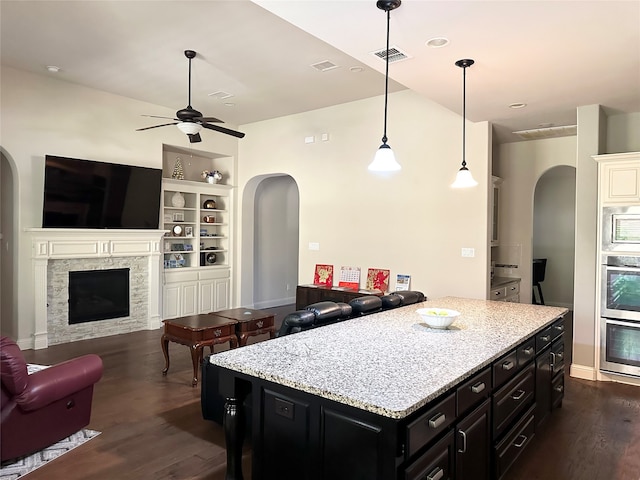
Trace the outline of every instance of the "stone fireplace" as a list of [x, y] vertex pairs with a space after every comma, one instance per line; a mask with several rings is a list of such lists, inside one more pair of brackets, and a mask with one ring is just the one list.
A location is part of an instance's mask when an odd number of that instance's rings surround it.
[[[164, 232], [159, 230], [96, 230], [74, 229], [31, 229], [35, 303], [34, 348], [38, 349], [57, 344], [142, 330], [159, 328], [161, 324], [161, 286], [160, 282], [161, 266], [160, 242]], [[69, 319], [69, 282], [70, 272], [87, 272], [125, 269], [129, 271], [129, 316], [70, 324]]]

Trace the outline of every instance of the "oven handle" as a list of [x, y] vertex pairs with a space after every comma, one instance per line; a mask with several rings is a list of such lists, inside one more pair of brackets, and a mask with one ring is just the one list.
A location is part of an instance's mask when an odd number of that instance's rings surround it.
[[640, 272], [640, 267], [634, 266], [615, 266], [603, 265], [604, 269], [607, 271], [628, 271], [630, 270]]
[[612, 324], [620, 326], [630, 327], [635, 328], [639, 328], [640, 330], [640, 323], [638, 323], [626, 321], [615, 320], [608, 318], [604, 317], [606, 324]]

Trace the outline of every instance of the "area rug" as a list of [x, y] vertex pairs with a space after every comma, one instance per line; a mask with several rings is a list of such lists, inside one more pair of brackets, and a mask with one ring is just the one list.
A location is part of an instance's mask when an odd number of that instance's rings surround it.
[[88, 429], [84, 429], [35, 454], [15, 460], [13, 463], [2, 464], [0, 468], [0, 480], [14, 480], [20, 478], [77, 447], [100, 434], [100, 432]]
[[[29, 456], [17, 459], [0, 465], [0, 480], [14, 480], [20, 478], [77, 447], [100, 434], [100, 432], [88, 429], [84, 429], [70, 436], [43, 450]], [[28, 369], [29, 374], [48, 367], [43, 365], [29, 364]]]

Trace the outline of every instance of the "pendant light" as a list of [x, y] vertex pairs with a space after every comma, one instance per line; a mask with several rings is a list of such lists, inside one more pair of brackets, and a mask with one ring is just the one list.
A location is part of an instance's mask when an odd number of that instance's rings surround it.
[[384, 114], [384, 131], [382, 139], [382, 144], [376, 153], [373, 161], [368, 167], [369, 171], [384, 172], [398, 171], [402, 168], [395, 159], [395, 155], [387, 143], [387, 137], [386, 133], [387, 123], [388, 83], [389, 75], [389, 37], [390, 11], [398, 8], [401, 4], [401, 0], [377, 0], [376, 7], [387, 12], [387, 31], [385, 56], [386, 60], [385, 85]]
[[465, 153], [466, 127], [466, 69], [476, 63], [471, 59], [462, 59], [455, 62], [455, 65], [463, 69], [463, 122], [462, 161], [462, 167], [458, 172], [455, 180], [451, 187], [456, 188], [466, 188], [478, 185], [478, 182], [474, 180], [470, 172], [466, 166]]

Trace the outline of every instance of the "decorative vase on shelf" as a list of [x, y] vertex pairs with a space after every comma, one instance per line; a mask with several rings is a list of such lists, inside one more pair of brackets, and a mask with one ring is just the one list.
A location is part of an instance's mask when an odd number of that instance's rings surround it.
[[182, 208], [185, 206], [185, 199], [182, 193], [180, 192], [176, 192], [172, 195], [171, 199], [171, 203], [173, 207]]
[[202, 172], [202, 176], [205, 180], [206, 182], [212, 184], [217, 184], [221, 179], [222, 181], [222, 173], [216, 170], [210, 171], [206, 170]]

